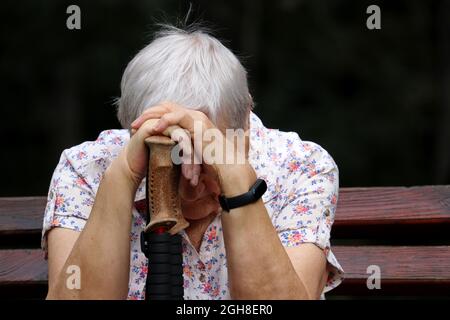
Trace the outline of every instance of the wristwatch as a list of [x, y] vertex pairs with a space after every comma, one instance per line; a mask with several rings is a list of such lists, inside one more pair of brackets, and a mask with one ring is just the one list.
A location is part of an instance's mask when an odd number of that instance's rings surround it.
[[260, 199], [267, 189], [267, 183], [262, 179], [257, 179], [254, 185], [251, 187], [249, 191], [243, 194], [236, 196], [228, 198], [223, 195], [219, 195], [219, 202], [223, 210], [228, 212], [233, 209], [247, 205], [255, 202]]

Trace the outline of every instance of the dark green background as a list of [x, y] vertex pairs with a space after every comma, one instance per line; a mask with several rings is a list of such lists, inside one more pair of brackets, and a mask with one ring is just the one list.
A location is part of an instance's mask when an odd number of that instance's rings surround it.
[[[193, 1], [194, 13], [191, 20], [202, 20], [216, 29], [215, 34], [240, 57], [248, 70], [251, 90], [257, 105], [256, 111], [269, 127], [297, 131], [302, 139], [317, 142], [330, 152], [339, 166], [341, 186], [417, 185], [450, 183], [450, 157], [449, 150], [450, 98], [448, 88], [450, 82], [449, 1], [322, 1], [281, 0], [211, 1]], [[101, 130], [119, 127], [111, 100], [120, 95], [119, 84], [125, 65], [151, 38], [154, 22], [173, 22], [187, 13], [188, 2], [171, 0], [148, 1], [1, 1], [1, 136], [2, 140], [0, 196], [46, 195], [52, 172], [63, 149], [95, 138]], [[366, 7], [371, 4], [380, 5], [382, 13], [382, 29], [373, 31], [366, 29]], [[81, 30], [73, 31], [66, 29], [66, 7], [75, 3], [81, 7]]]

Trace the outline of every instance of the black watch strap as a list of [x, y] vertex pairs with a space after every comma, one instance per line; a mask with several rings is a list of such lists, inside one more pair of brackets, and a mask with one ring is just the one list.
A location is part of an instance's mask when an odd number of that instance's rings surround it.
[[262, 179], [257, 179], [254, 185], [250, 189], [249, 191], [243, 194], [233, 197], [228, 198], [222, 195], [219, 196], [219, 202], [223, 210], [228, 212], [233, 209], [247, 205], [255, 202], [260, 199], [267, 189], [267, 183]]

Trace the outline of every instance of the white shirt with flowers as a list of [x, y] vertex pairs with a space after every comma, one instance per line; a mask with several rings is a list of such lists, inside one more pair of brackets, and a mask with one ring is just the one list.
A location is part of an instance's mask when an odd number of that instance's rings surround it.
[[[305, 243], [313, 243], [323, 250], [331, 267], [324, 293], [337, 286], [342, 281], [343, 271], [330, 248], [330, 233], [334, 218], [338, 196], [338, 168], [330, 155], [320, 146], [312, 142], [302, 141], [296, 133], [267, 129], [253, 112], [250, 118], [250, 141], [249, 160], [258, 176], [267, 182], [268, 190], [263, 196], [265, 206], [283, 246], [292, 247]], [[47, 251], [46, 235], [51, 228], [58, 227], [79, 231], [83, 230], [95, 200], [96, 193], [104, 172], [130, 138], [128, 130], [104, 130], [95, 141], [88, 141], [64, 151], [52, 177], [43, 221], [42, 248]], [[208, 227], [204, 234], [199, 253], [191, 244], [186, 234], [182, 231], [183, 243], [184, 299], [231, 299], [228, 285], [227, 262], [220, 213]], [[144, 299], [147, 268], [147, 260], [140, 248], [140, 234], [145, 225], [145, 178], [136, 194], [134, 208], [132, 213], [129, 292], [128, 299]]]

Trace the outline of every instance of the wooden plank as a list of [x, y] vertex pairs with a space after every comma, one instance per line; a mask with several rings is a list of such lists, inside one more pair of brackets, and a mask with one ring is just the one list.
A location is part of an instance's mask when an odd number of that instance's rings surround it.
[[[450, 185], [441, 186], [395, 187], [347, 188], [342, 188], [340, 192], [335, 222], [332, 229], [332, 239], [352, 238], [357, 239], [373, 239], [382, 240], [384, 244], [405, 244], [438, 244], [445, 240], [444, 244], [448, 244], [450, 232]], [[417, 237], [418, 233], [422, 237]]]
[[[422, 294], [441, 294], [450, 293], [450, 246], [416, 246], [412, 247], [372, 246], [337, 246], [332, 249], [346, 272], [346, 279], [337, 289], [332, 291], [332, 295], [354, 294], [363, 295], [385, 295], [399, 294], [403, 295]], [[0, 250], [0, 291], [5, 288], [24, 288], [25, 291], [28, 286], [45, 286], [47, 278], [47, 265], [41, 250], [36, 249], [32, 250], [16, 249], [14, 250]], [[366, 285], [367, 276], [367, 267], [371, 265], [379, 265], [381, 272], [381, 290], [369, 290]]]
[[450, 223], [450, 185], [444, 185], [440, 186], [398, 187], [343, 188], [340, 191], [336, 217], [335, 227], [348, 226], [394, 224], [435, 224]]
[[47, 262], [44, 258], [42, 250], [36, 249], [18, 249], [14, 250], [0, 250], [0, 300], [7, 299], [45, 299], [48, 289], [47, 278], [48, 280]]
[[[440, 235], [445, 238], [450, 232], [450, 185], [445, 186], [393, 187], [355, 188], [341, 188], [335, 222], [333, 228], [333, 238], [354, 237], [372, 237], [387, 236], [402, 237], [406, 234], [413, 235], [420, 231], [430, 236]], [[46, 201], [45, 197], [19, 197], [17, 198], [0, 198], [0, 238], [15, 236], [19, 237], [23, 235], [27, 237], [31, 235], [39, 236], [42, 226], [42, 222]], [[23, 240], [13, 239], [17, 243]], [[382, 226], [383, 234], [379, 233]], [[422, 228], [422, 225], [427, 225], [427, 228]]]
[[450, 281], [450, 246], [337, 246], [332, 249], [338, 260], [344, 269], [348, 279], [361, 280], [365, 282], [368, 276], [367, 267], [371, 265], [376, 265], [380, 267], [382, 276], [382, 281], [388, 280], [395, 281], [409, 280], [422, 281]]
[[[434, 295], [450, 295], [450, 246], [335, 246], [332, 250], [344, 269], [346, 278], [342, 286], [335, 289], [333, 295], [345, 294], [368, 295], [421, 295], [425, 294]], [[379, 266], [381, 274], [381, 290], [374, 289], [369, 290], [366, 283], [369, 276], [366, 269], [372, 265]]]
[[44, 254], [42, 250], [38, 249], [9, 249], [5, 250], [0, 250], [0, 285], [20, 285], [32, 283], [46, 283], [47, 279], [47, 262], [44, 258]]
[[23, 234], [24, 233], [40, 233], [42, 228], [43, 216], [46, 203], [46, 197], [4, 197], [0, 199], [0, 235], [11, 235], [19, 233]]

